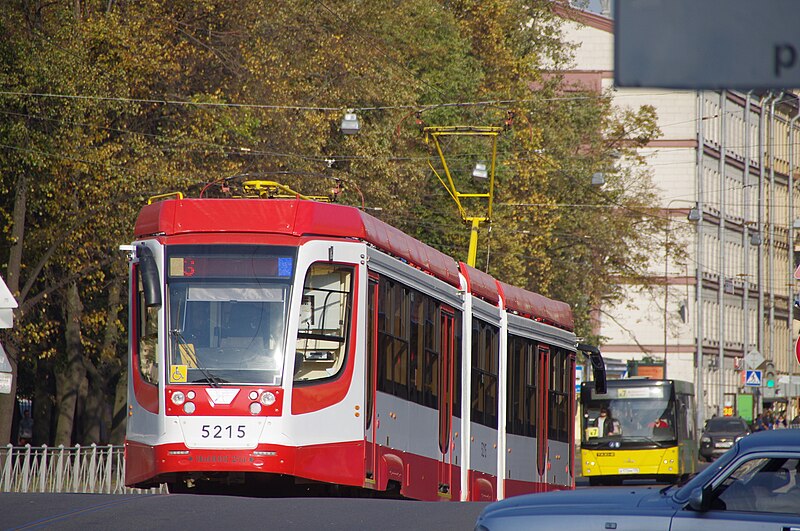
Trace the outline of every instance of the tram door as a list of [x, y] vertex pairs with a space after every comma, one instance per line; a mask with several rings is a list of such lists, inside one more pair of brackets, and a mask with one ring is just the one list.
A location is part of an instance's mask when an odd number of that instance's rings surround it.
[[538, 386], [538, 401], [536, 430], [537, 448], [537, 470], [540, 484], [547, 483], [547, 460], [548, 456], [549, 408], [550, 358], [550, 352], [548, 347], [540, 345], [537, 346]]
[[378, 422], [375, 403], [376, 397], [378, 335], [377, 331], [378, 321], [378, 283], [377, 278], [370, 278], [368, 287], [367, 334], [367, 340], [365, 362], [365, 406], [364, 411], [365, 445], [365, 484], [374, 488], [380, 485], [378, 476], [377, 458], [376, 434]]
[[441, 349], [438, 402], [439, 422], [439, 445], [441, 456], [438, 469], [438, 483], [440, 495], [450, 495], [452, 483], [452, 468], [453, 450], [452, 433], [454, 366], [454, 344], [455, 338], [454, 321], [454, 315], [451, 311], [443, 310], [440, 319], [441, 341]]

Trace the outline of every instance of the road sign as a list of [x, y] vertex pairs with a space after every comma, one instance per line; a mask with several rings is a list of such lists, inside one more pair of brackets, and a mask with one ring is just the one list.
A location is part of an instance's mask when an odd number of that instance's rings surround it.
[[762, 371], [758, 370], [747, 370], [745, 377], [745, 385], [751, 387], [760, 387], [762, 380]]
[[615, 0], [615, 78], [617, 86], [643, 86], [688, 89], [730, 89], [783, 88], [800, 86], [800, 13], [796, 0], [763, 0], [756, 3], [751, 0]]
[[11, 365], [4, 348], [2, 344], [0, 344], [0, 373], [9, 373], [13, 372]]
[[763, 363], [765, 358], [763, 356], [758, 350], [751, 350], [744, 356], [745, 364], [747, 369], [755, 369]]

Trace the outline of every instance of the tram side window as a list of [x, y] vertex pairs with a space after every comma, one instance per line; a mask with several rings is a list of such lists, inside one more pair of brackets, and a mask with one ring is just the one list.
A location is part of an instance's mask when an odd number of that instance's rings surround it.
[[510, 335], [508, 351], [509, 381], [507, 407], [507, 431], [513, 434], [531, 437], [535, 435], [537, 404], [536, 384], [537, 380], [535, 346], [532, 340]]
[[329, 263], [317, 263], [310, 267], [306, 276], [302, 294], [301, 315], [297, 338], [294, 380], [300, 382], [322, 380], [334, 377], [342, 370], [346, 357], [352, 305], [353, 268]]
[[524, 432], [524, 408], [525, 410], [524, 391], [524, 340], [518, 337], [510, 336], [508, 344], [508, 360], [507, 364], [509, 373], [507, 405], [507, 421], [506, 432], [513, 434], [522, 435]]
[[472, 409], [472, 419], [476, 422], [491, 428], [497, 428], [497, 388], [499, 348], [498, 341], [498, 332], [497, 328], [473, 318], [472, 329], [473, 338], [472, 347]]
[[460, 312], [456, 312], [454, 323], [454, 367], [453, 400], [453, 411], [455, 416], [462, 417], [462, 403], [461, 399], [462, 393], [462, 339], [463, 335], [462, 330], [462, 316]]
[[569, 426], [570, 392], [571, 386], [570, 381], [570, 358], [566, 351], [559, 349], [552, 352], [551, 365], [549, 402], [549, 437], [558, 441], [567, 442], [569, 438]]
[[410, 303], [408, 290], [401, 285], [381, 277], [379, 284], [379, 296], [378, 363], [379, 379], [378, 386], [379, 390], [404, 398], [408, 398], [409, 345]]
[[[441, 324], [442, 307], [438, 300], [385, 277], [380, 277], [378, 290], [378, 390], [436, 409], [439, 405], [442, 337]], [[459, 313], [454, 322], [455, 347], [454, 354], [457, 358], [461, 355], [460, 339], [462, 335], [460, 327], [461, 319]], [[454, 364], [454, 389], [460, 389], [460, 358]], [[457, 392], [453, 398], [454, 413], [460, 416], [460, 396]]]
[[440, 337], [442, 333], [437, 316], [440, 316], [440, 307], [430, 298], [425, 296], [424, 349], [424, 390], [422, 403], [428, 407], [437, 408], [438, 406], [440, 375], [441, 368], [440, 363], [441, 342]]
[[148, 307], [145, 302], [144, 292], [141, 271], [137, 266], [136, 271], [137, 310], [136, 315], [137, 320], [136, 327], [137, 335], [138, 365], [141, 376], [146, 381], [158, 385], [159, 377], [159, 367], [157, 353], [158, 327], [158, 307]]

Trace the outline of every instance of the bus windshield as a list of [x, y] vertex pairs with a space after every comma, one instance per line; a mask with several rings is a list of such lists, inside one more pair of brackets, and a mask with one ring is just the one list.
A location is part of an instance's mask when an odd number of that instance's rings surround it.
[[646, 445], [674, 442], [676, 438], [676, 423], [674, 403], [669, 394], [669, 389], [662, 386], [609, 389], [609, 395], [596, 395], [593, 391], [590, 398], [583, 397], [582, 403], [583, 408], [582, 443], [584, 447], [600, 446], [615, 441], [620, 443], [619, 447], [639, 443]]
[[187, 246], [170, 247], [168, 257], [169, 336], [168, 347], [169, 365], [168, 381], [173, 384], [202, 382], [217, 385], [227, 383], [280, 385], [283, 375], [287, 312], [294, 262], [293, 251], [280, 248], [245, 246]]

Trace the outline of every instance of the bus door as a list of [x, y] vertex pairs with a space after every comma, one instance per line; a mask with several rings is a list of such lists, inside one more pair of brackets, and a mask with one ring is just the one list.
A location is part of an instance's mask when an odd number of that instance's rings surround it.
[[378, 321], [378, 279], [370, 277], [367, 293], [368, 304], [367, 317], [367, 340], [365, 360], [365, 398], [364, 405], [365, 453], [365, 484], [376, 489], [380, 486], [378, 475], [379, 467], [376, 466], [377, 456], [376, 434], [378, 421], [376, 412], [377, 368], [378, 335], [377, 331]]
[[440, 315], [441, 347], [438, 402], [439, 424], [439, 445], [441, 456], [438, 468], [438, 488], [440, 495], [451, 496], [453, 447], [452, 436], [454, 364], [454, 344], [455, 338], [454, 321], [454, 313], [450, 310], [442, 310]]
[[549, 408], [550, 359], [550, 351], [548, 346], [538, 345], [537, 348], [538, 383], [537, 418], [536, 429], [537, 451], [537, 469], [540, 486], [547, 482], [547, 467], [549, 420], [548, 416]]

